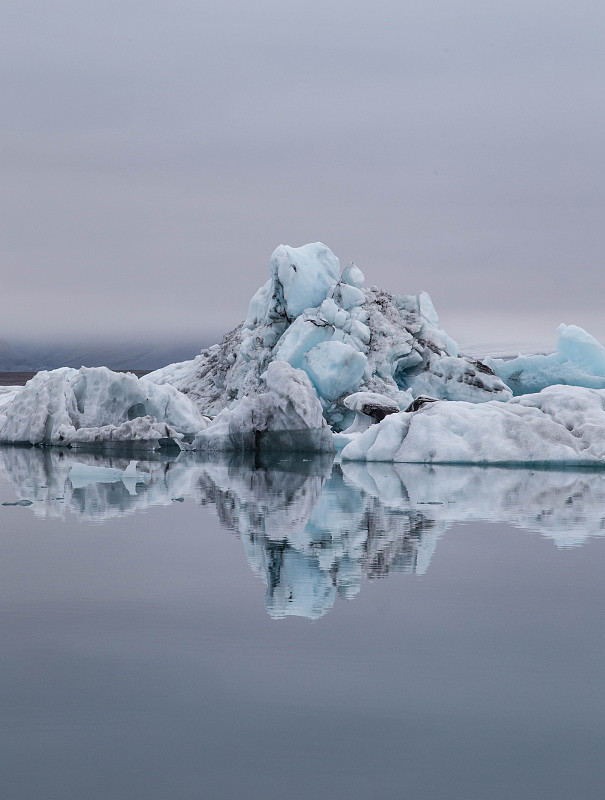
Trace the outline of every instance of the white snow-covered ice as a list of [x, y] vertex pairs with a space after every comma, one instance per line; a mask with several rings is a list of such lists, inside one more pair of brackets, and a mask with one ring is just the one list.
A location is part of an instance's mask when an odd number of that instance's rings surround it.
[[494, 402], [475, 404], [460, 401], [436, 402], [423, 405], [419, 410], [391, 415], [351, 440], [343, 449], [341, 455], [343, 461], [381, 461], [427, 463], [504, 464], [605, 464], [605, 391], [576, 387], [551, 386], [539, 393], [521, 396], [504, 403]]
[[38, 373], [17, 393], [5, 412], [6, 417], [0, 431], [0, 442], [7, 443], [13, 442], [77, 447], [90, 444], [136, 442], [154, 448], [162, 438], [172, 439], [177, 442], [200, 431], [207, 423], [194, 404], [184, 395], [169, 385], [161, 386], [129, 373], [116, 373], [104, 367], [92, 368], [83, 367], [79, 370], [67, 368]]

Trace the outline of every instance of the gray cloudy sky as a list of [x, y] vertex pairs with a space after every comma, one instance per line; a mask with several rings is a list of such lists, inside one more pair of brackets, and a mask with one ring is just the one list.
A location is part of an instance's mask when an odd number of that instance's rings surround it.
[[249, 297], [268, 277], [268, 259], [276, 244], [322, 240], [345, 262], [354, 258], [371, 283], [402, 293], [430, 291], [444, 327], [459, 341], [555, 340], [554, 326], [561, 321], [580, 323], [605, 340], [605, 152], [605, 6], [601, 0], [557, 4], [551, 0], [447, 1], [264, 0], [212, 3], [201, 0], [4, 0], [0, 7], [0, 264], [3, 296], [0, 339], [93, 334], [108, 331], [172, 337], [223, 332], [245, 317]]

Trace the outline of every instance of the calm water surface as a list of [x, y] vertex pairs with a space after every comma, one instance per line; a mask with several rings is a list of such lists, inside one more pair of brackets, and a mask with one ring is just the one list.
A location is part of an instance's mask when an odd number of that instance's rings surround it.
[[1, 796], [15, 800], [138, 800], [208, 798], [368, 798], [590, 800], [605, 796], [605, 702], [604, 673], [605, 473], [379, 465], [332, 466], [330, 459], [255, 464], [159, 459], [138, 464], [152, 475], [149, 484], [87, 482], [69, 478], [74, 461], [123, 468], [129, 461], [30, 449], [0, 450], [0, 502], [31, 501], [29, 506], [0, 505], [0, 590]]

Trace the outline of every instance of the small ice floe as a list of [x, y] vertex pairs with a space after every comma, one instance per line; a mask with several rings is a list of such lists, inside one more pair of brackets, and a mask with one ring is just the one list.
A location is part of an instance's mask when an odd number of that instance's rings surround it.
[[137, 471], [137, 461], [133, 459], [125, 470], [95, 466], [79, 463], [75, 463], [71, 468], [68, 475], [70, 481], [74, 489], [82, 488], [91, 483], [113, 483], [122, 481], [131, 495], [136, 494], [136, 485], [149, 482], [151, 478], [150, 473]]

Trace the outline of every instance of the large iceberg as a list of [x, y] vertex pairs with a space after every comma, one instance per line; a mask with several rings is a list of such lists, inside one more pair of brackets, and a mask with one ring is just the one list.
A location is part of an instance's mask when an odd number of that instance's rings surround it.
[[556, 352], [545, 355], [523, 355], [507, 360], [486, 357], [485, 362], [513, 391], [516, 396], [540, 391], [548, 386], [559, 384], [599, 389], [605, 389], [605, 348], [594, 337], [578, 326], [561, 324], [558, 328], [559, 337]]
[[459, 354], [457, 345], [441, 328], [429, 294], [397, 295], [365, 284], [363, 272], [352, 262], [342, 272], [337, 257], [321, 242], [296, 248], [280, 244], [271, 257], [269, 279], [253, 296], [244, 322], [193, 360], [169, 365], [140, 379], [103, 368], [61, 369], [37, 374], [22, 390], [0, 391], [0, 442], [85, 448], [152, 450], [164, 447], [210, 452], [341, 451], [343, 461], [366, 460], [460, 463], [605, 463], [604, 436], [605, 348], [579, 327], [562, 325], [556, 354], [480, 361]]
[[262, 377], [271, 361], [283, 361], [307, 374], [320, 401], [324, 416], [333, 429], [342, 430], [353, 422], [355, 415], [344, 402], [348, 395], [361, 391], [379, 393], [395, 401], [399, 408], [406, 408], [415, 396], [429, 394], [437, 398], [482, 402], [493, 399], [508, 400], [513, 393], [485, 364], [458, 355], [458, 347], [439, 326], [437, 315], [429, 296], [424, 291], [417, 296], [394, 295], [374, 287], [363, 289], [364, 275], [354, 263], [341, 271], [337, 257], [324, 245], [319, 243], [297, 248], [281, 245], [271, 256], [269, 281], [253, 296], [245, 322], [195, 359], [158, 370], [147, 377], [159, 384], [171, 384], [189, 397], [204, 414], [216, 414], [244, 398], [263, 392]]

